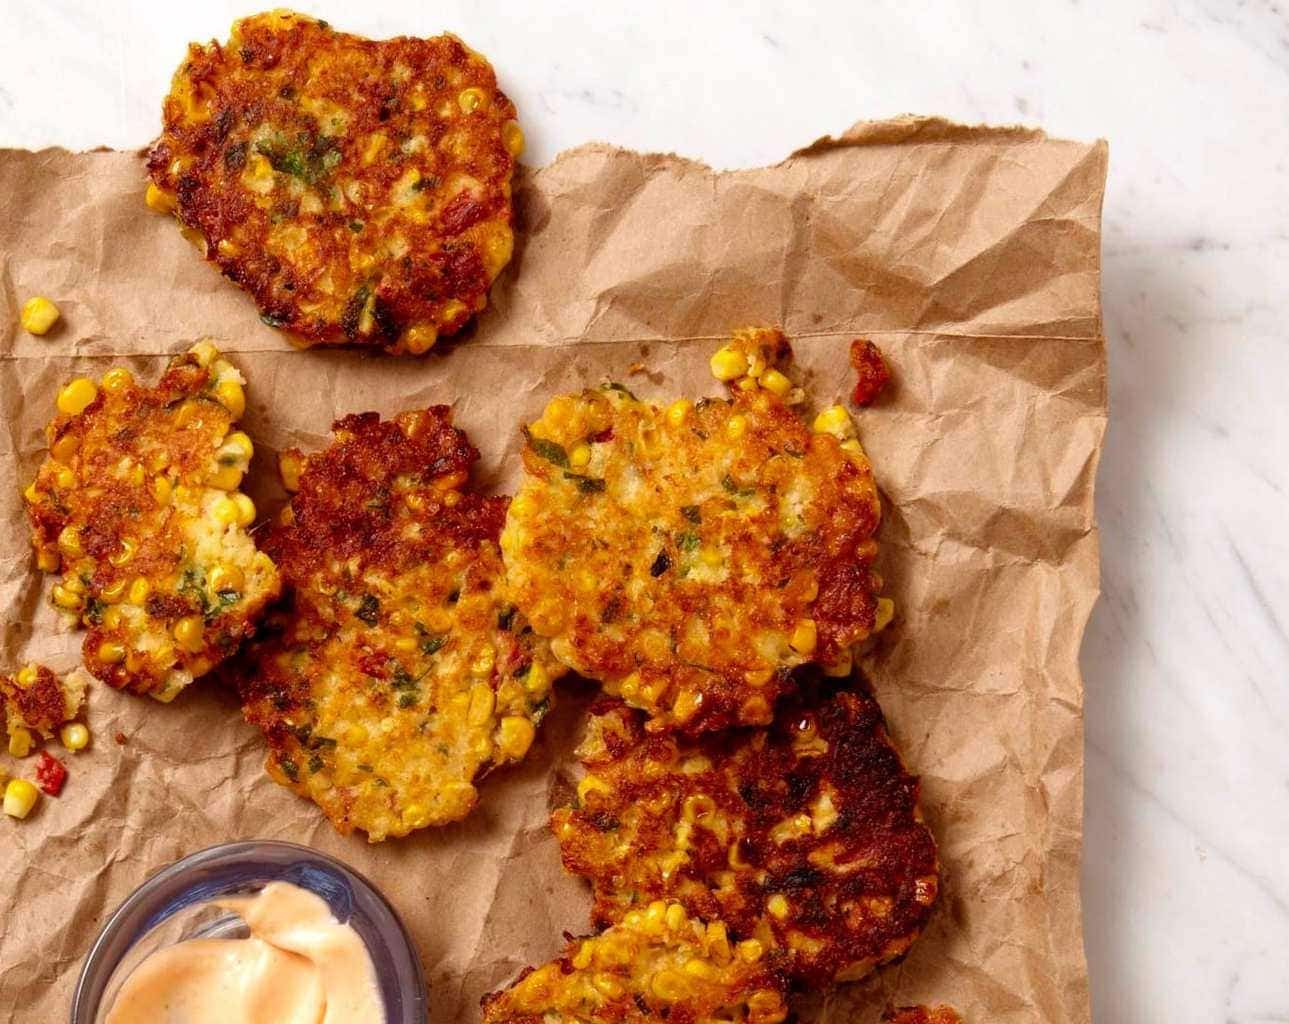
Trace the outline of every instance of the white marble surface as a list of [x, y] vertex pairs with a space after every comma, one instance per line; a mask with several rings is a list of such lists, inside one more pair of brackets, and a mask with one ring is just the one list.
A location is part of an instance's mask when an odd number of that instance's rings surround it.
[[[590, 139], [683, 153], [725, 168], [763, 163], [856, 120], [912, 111], [971, 121], [1025, 122], [1071, 137], [1110, 139], [1111, 171], [1105, 219], [1104, 298], [1112, 380], [1112, 424], [1098, 487], [1105, 588], [1083, 648], [1087, 690], [1087, 840], [1084, 876], [1087, 945], [1096, 1021], [1289, 1022], [1289, 476], [1289, 288], [1289, 10], [1271, 0], [1139, 3], [819, 3], [809, 18], [790, 2], [697, 10], [698, 4], [511, 4], [303, 3], [303, 8], [368, 35], [454, 30], [493, 58], [524, 117], [531, 162]], [[169, 75], [186, 40], [222, 35], [243, 4], [120, 3], [0, 0], [0, 144], [137, 147], [150, 140]]]

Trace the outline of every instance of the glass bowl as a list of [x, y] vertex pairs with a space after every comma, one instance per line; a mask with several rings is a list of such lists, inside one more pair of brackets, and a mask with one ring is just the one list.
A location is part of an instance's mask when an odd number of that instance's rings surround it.
[[148, 954], [185, 939], [242, 937], [248, 932], [238, 916], [207, 904], [220, 897], [253, 893], [272, 881], [286, 881], [323, 897], [338, 921], [350, 924], [365, 942], [371, 956], [385, 1010], [385, 1024], [426, 1024], [427, 992], [419, 957], [400, 919], [382, 895], [364, 877], [341, 862], [308, 847], [278, 841], [247, 841], [218, 845], [190, 855], [155, 874], [133, 892], [109, 918], [90, 949], [74, 992], [70, 1016], [71, 1024], [102, 1024], [125, 978]]

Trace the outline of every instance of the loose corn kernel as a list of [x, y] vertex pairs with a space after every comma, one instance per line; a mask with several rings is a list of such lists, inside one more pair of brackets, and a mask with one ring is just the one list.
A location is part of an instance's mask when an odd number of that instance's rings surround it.
[[61, 564], [61, 559], [58, 553], [51, 549], [41, 549], [37, 554], [37, 565], [40, 570], [47, 573], [52, 573], [57, 571]]
[[97, 652], [98, 658], [105, 663], [111, 664], [115, 664], [124, 660], [126, 653], [124, 646], [118, 642], [112, 641], [105, 641], [99, 645]]
[[785, 396], [792, 387], [791, 382], [785, 375], [776, 369], [768, 369], [759, 377], [759, 382], [762, 387], [781, 397]]
[[176, 208], [176, 197], [171, 193], [158, 187], [155, 183], [149, 182], [145, 194], [145, 203], [149, 209], [162, 214], [168, 214]]
[[153, 478], [151, 486], [151, 492], [154, 499], [159, 505], [164, 505], [168, 503], [171, 497], [173, 490], [173, 485], [167, 476], [163, 475], [158, 475]]
[[569, 453], [569, 463], [574, 468], [583, 468], [587, 466], [590, 460], [591, 452], [589, 445], [583, 442], [579, 442]]
[[191, 615], [180, 619], [173, 628], [173, 634], [180, 647], [188, 653], [194, 653], [202, 649], [204, 628], [201, 616]]
[[497, 744], [502, 753], [512, 759], [518, 760], [526, 754], [535, 739], [535, 728], [529, 719], [519, 716], [508, 716], [501, 721], [497, 739]]
[[209, 583], [212, 590], [216, 593], [227, 591], [237, 591], [242, 588], [244, 581], [244, 574], [241, 569], [235, 566], [227, 566], [219, 565], [212, 569], [209, 575]]
[[124, 367], [116, 367], [106, 372], [102, 378], [101, 385], [106, 392], [111, 393], [120, 392], [133, 383], [134, 379], [132, 373]]
[[24, 779], [12, 779], [7, 784], [4, 791], [3, 807], [5, 814], [18, 819], [25, 819], [36, 804], [39, 794], [35, 785]]
[[815, 650], [817, 643], [817, 626], [813, 619], [802, 619], [797, 624], [789, 640], [790, 646], [800, 654], [807, 655]]
[[404, 345], [410, 354], [419, 355], [427, 351], [436, 344], [438, 335], [437, 327], [423, 324], [411, 327], [404, 334]]
[[279, 472], [284, 488], [291, 493], [298, 491], [300, 483], [300, 477], [303, 470], [303, 460], [299, 453], [294, 451], [284, 451], [279, 456], [278, 464]]
[[895, 610], [894, 600], [886, 597], [882, 597], [877, 600], [875, 615], [875, 620], [873, 629], [874, 633], [882, 631], [889, 625], [893, 618]]
[[147, 598], [151, 590], [151, 586], [148, 580], [142, 577], [138, 577], [131, 584], [127, 596], [127, 600], [134, 605], [142, 605]]
[[79, 415], [94, 401], [98, 393], [98, 387], [93, 381], [82, 376], [71, 381], [59, 392], [56, 402], [56, 406], [61, 413], [71, 416]]
[[53, 588], [52, 595], [54, 604], [63, 609], [69, 611], [79, 610], [83, 603], [83, 598], [63, 585], [57, 585]]
[[726, 383], [744, 375], [748, 369], [748, 362], [744, 353], [726, 345], [714, 353], [710, 360], [710, 368], [713, 376]]
[[518, 158], [524, 149], [525, 141], [524, 134], [518, 123], [513, 120], [509, 120], [503, 124], [501, 132], [503, 144], [513, 157]]
[[739, 942], [736, 948], [739, 958], [746, 962], [751, 963], [755, 962], [761, 958], [764, 952], [764, 948], [761, 942], [755, 939], [748, 939]]
[[33, 335], [40, 336], [45, 334], [53, 327], [60, 317], [60, 312], [57, 306], [50, 300], [43, 296], [35, 296], [25, 302], [20, 313], [20, 321], [24, 330]]
[[237, 465], [224, 465], [216, 468], [210, 475], [207, 481], [211, 487], [221, 490], [230, 491], [236, 490], [240, 486], [244, 473], [243, 468]]
[[853, 422], [847, 410], [842, 405], [835, 405], [820, 412], [813, 422], [813, 430], [817, 433], [825, 433], [830, 434], [840, 439], [845, 439], [854, 436], [855, 430]]
[[234, 420], [239, 419], [245, 411], [245, 394], [242, 385], [234, 380], [222, 380], [215, 387], [215, 395], [219, 402], [226, 407]]
[[15, 758], [25, 758], [30, 752], [32, 745], [32, 735], [25, 727], [17, 727], [11, 731], [8, 741], [8, 753]]
[[747, 420], [745, 416], [741, 415], [734, 415], [726, 422], [726, 434], [728, 439], [733, 440], [737, 440], [743, 437], [747, 431]]
[[486, 95], [482, 89], [475, 87], [469, 87], [461, 91], [457, 98], [459, 107], [463, 113], [469, 114], [483, 106], [487, 99]]
[[678, 399], [669, 405], [666, 411], [666, 417], [669, 424], [674, 427], [679, 427], [683, 425], [694, 403], [687, 399]]
[[788, 915], [790, 908], [787, 899], [781, 894], [775, 894], [768, 899], [766, 905], [767, 909], [771, 915], [781, 920], [785, 919]]

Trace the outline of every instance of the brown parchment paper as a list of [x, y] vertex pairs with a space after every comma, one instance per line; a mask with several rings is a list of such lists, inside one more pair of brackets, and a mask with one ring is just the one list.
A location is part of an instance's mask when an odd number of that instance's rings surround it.
[[[903, 963], [861, 983], [797, 1000], [806, 1020], [875, 1022], [885, 1002], [952, 1002], [975, 1024], [1089, 1020], [1079, 909], [1082, 765], [1080, 638], [1098, 587], [1092, 487], [1105, 420], [1104, 346], [1098, 301], [1099, 225], [1107, 149], [1017, 129], [977, 129], [908, 118], [856, 127], [767, 168], [718, 174], [696, 162], [591, 144], [521, 179], [522, 241], [473, 336], [421, 360], [295, 349], [259, 321], [250, 300], [197, 257], [170, 221], [144, 209], [142, 161], [129, 153], [0, 152], [0, 608], [4, 667], [39, 657], [62, 671], [75, 665], [81, 637], [60, 626], [32, 560], [19, 493], [43, 456], [43, 428], [60, 382], [123, 364], [154, 380], [168, 355], [207, 335], [233, 356], [250, 380], [246, 426], [258, 448], [249, 488], [266, 513], [282, 500], [272, 472], [280, 447], [323, 445], [334, 415], [448, 402], [483, 453], [477, 481], [489, 489], [514, 485], [519, 421], [533, 417], [552, 393], [619, 378], [643, 396], [717, 393], [706, 360], [729, 328], [754, 322], [784, 326], [815, 409], [848, 394], [847, 342], [858, 334], [876, 339], [893, 365], [896, 387], [857, 419], [886, 497], [881, 566], [900, 614], [867, 664], [897, 742], [922, 781], [926, 814], [942, 848], [945, 892], [929, 930]], [[24, 822], [0, 822], [0, 1019], [63, 1022], [82, 959], [107, 913], [157, 868], [211, 843], [253, 836], [297, 840], [341, 856], [382, 886], [420, 944], [436, 1023], [475, 1021], [478, 996], [562, 946], [561, 931], [584, 932], [589, 901], [581, 883], [563, 875], [545, 817], [561, 793], [584, 699], [567, 689], [527, 764], [491, 778], [475, 815], [458, 826], [376, 845], [336, 835], [314, 807], [272, 784], [261, 771], [262, 746], [227, 694], [206, 683], [167, 707], [95, 686], [88, 699], [93, 748], [70, 757], [67, 789]], [[16, 328], [20, 301], [39, 292], [59, 302], [65, 322], [44, 340]], [[4, 769], [30, 775], [33, 763], [0, 756]]]

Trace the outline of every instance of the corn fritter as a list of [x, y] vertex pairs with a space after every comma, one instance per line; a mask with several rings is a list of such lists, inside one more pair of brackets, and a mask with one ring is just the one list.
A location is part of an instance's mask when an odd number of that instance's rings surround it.
[[247, 435], [231, 429], [245, 408], [244, 378], [207, 340], [173, 359], [156, 387], [140, 386], [126, 368], [111, 369], [97, 382], [82, 377], [69, 382], [57, 396], [58, 414], [46, 429], [50, 453], [25, 493], [39, 568], [63, 576], [52, 592], [53, 604], [88, 627], [82, 658], [92, 674], [110, 685], [167, 701], [234, 651], [281, 589], [273, 561], [257, 550], [248, 530], [256, 515], [251, 499], [237, 490], [254, 451]]
[[493, 767], [522, 759], [550, 702], [551, 683], [563, 671], [506, 596], [497, 539], [508, 501], [463, 489], [478, 453], [452, 424], [449, 408], [440, 406], [383, 421], [373, 412], [337, 420], [333, 445], [307, 458], [291, 451], [282, 458], [297, 493], [265, 541], [291, 591], [291, 607], [268, 628], [239, 679], [246, 718], [263, 729], [270, 748], [266, 769], [275, 780], [317, 803], [341, 832], [363, 829], [371, 841], [461, 819], [476, 804], [476, 781]]
[[578, 804], [556, 810], [551, 818], [566, 868], [591, 880], [594, 890], [593, 922], [600, 926], [621, 920], [644, 900], [677, 899], [695, 916], [726, 921], [733, 937], [755, 939], [776, 953], [790, 978], [813, 985], [857, 978], [878, 964], [902, 955], [923, 927], [938, 891], [936, 847], [917, 806], [918, 782], [905, 771], [886, 734], [880, 707], [863, 689], [831, 691], [822, 678], [803, 679], [801, 692], [782, 701], [774, 726], [685, 740], [646, 733], [639, 713], [607, 699], [596, 710], [580, 753], [588, 772], [578, 787]]
[[163, 105], [163, 131], [149, 153], [148, 206], [174, 215], [225, 275], [252, 294], [266, 323], [283, 329], [302, 344], [351, 344], [419, 355], [461, 328], [486, 304], [487, 290], [510, 259], [513, 247], [511, 180], [523, 141], [514, 106], [500, 90], [488, 60], [451, 35], [376, 41], [335, 31], [325, 22], [280, 9], [235, 21], [227, 44], [191, 45]]
[[825, 417], [812, 432], [787, 404], [792, 395], [758, 383], [788, 349], [778, 331], [743, 332], [713, 359], [713, 370], [726, 381], [753, 380], [752, 388], [734, 387], [731, 400], [678, 400], [663, 408], [637, 399], [619, 384], [554, 398], [526, 432], [523, 483], [511, 504], [501, 542], [517, 603], [560, 660], [651, 715], [650, 729], [695, 732], [771, 721], [774, 700], [792, 687], [790, 668], [816, 662], [844, 673], [850, 667], [850, 648], [876, 629], [880, 579], [873, 570], [880, 503], [870, 466], [850, 427]]
[[732, 943], [720, 922], [703, 922], [688, 915], [680, 904], [658, 901], [627, 914], [619, 924], [597, 936], [572, 941], [562, 957], [522, 975], [511, 987], [483, 998], [483, 1024], [553, 1024], [624, 1024], [647, 1021], [668, 1021], [677, 1024], [705, 1024], [709, 1022], [742, 1022], [746, 1024], [777, 1024], [786, 1017], [783, 981], [769, 965], [759, 942]]

